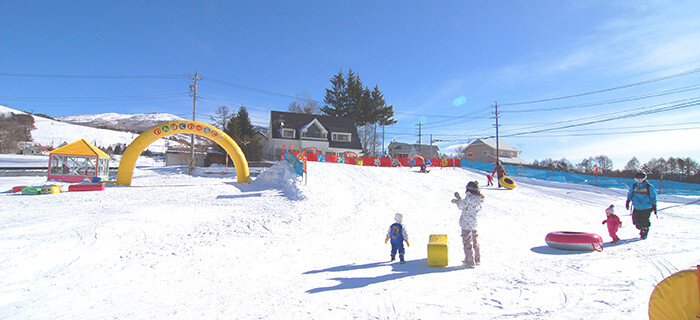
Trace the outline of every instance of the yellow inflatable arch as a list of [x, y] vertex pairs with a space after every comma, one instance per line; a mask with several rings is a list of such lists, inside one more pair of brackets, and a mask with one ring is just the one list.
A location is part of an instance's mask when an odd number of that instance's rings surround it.
[[130, 186], [132, 180], [135, 163], [145, 148], [155, 141], [164, 137], [175, 134], [193, 134], [207, 138], [213, 141], [225, 149], [228, 154], [232, 157], [236, 170], [238, 183], [250, 183], [250, 175], [247, 161], [244, 154], [232, 138], [222, 131], [210, 125], [195, 121], [179, 120], [163, 123], [155, 126], [147, 130], [138, 136], [126, 149], [120, 161], [117, 176], [117, 184]]

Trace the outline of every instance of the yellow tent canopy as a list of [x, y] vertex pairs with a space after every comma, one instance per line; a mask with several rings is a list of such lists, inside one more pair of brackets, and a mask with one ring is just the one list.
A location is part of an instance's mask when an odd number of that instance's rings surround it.
[[102, 158], [110, 158], [110, 156], [84, 139], [82, 139], [56, 149], [50, 152], [50, 154], [74, 155], [87, 156], [96, 156]]

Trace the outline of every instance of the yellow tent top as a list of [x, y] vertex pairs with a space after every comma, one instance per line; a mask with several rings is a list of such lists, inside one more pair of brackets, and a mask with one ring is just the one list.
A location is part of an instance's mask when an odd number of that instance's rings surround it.
[[50, 152], [50, 154], [78, 155], [85, 156], [96, 156], [102, 158], [110, 158], [110, 156], [84, 139], [82, 139], [56, 149]]

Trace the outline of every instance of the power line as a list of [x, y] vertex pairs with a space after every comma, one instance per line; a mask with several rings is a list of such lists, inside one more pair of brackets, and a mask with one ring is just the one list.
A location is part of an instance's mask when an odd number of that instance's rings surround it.
[[[227, 81], [209, 77], [202, 79], [216, 83], [245, 90], [258, 92], [270, 95], [281, 97], [296, 99], [304, 99], [301, 97], [271, 91], [252, 87], [239, 84]], [[321, 103], [319, 101], [312, 99], [307, 99], [314, 102]]]
[[0, 99], [16, 101], [38, 101], [67, 102], [90, 101], [113, 101], [136, 100], [166, 99], [173, 98], [180, 98], [188, 96], [179, 92], [179, 94], [162, 94], [158, 95], [136, 96], [126, 96], [104, 97], [72, 97], [74, 98], [56, 97], [41, 98], [35, 97], [20, 97], [4, 96], [0, 96]]
[[524, 127], [520, 129], [529, 129], [541, 127], [546, 127], [561, 124], [587, 120], [592, 119], [602, 118], [614, 115], [627, 113], [628, 112], [633, 112], [641, 110], [657, 108], [658, 107], [667, 106], [671, 104], [681, 104], [690, 102], [697, 101], [700, 97], [692, 97], [694, 98], [683, 99], [670, 102], [666, 103], [662, 103], [649, 106], [640, 107], [624, 110], [603, 114], [580, 118], [566, 120], [553, 122], [548, 122], [545, 124], [540, 124]]
[[538, 108], [522, 110], [511, 110], [501, 111], [501, 113], [518, 113], [539, 112], [554, 111], [585, 108], [625, 102], [647, 99], [662, 96], [679, 93], [697, 90], [700, 89], [700, 85], [694, 85], [685, 87], [666, 90], [647, 94], [616, 99], [607, 100], [598, 102], [589, 103], [567, 106]]
[[158, 79], [174, 79], [186, 77], [188, 76], [184, 74], [177, 74], [133, 75], [68, 75], [46, 74], [31, 74], [9, 73], [0, 73], [0, 76], [15, 77], [45, 78], [70, 79], [68, 78], [83, 79], [108, 79], [131, 80]]
[[505, 103], [500, 106], [509, 106], [531, 104], [560, 100], [596, 94], [606, 92], [627, 88], [674, 78], [692, 74], [700, 72], [700, 68], [693, 69], [665, 76], [655, 78], [638, 82], [620, 86], [610, 88], [587, 92], [559, 97], [536, 100], [519, 102], [509, 103]]
[[543, 132], [552, 131], [576, 127], [612, 121], [637, 117], [652, 114], [686, 108], [700, 105], [700, 98], [692, 101], [680, 103], [675, 105], [668, 106], [651, 110], [647, 110], [634, 113], [592, 121], [577, 124], [573, 124], [569, 125], [546, 129], [535, 130], [515, 133], [507, 134], [501, 134], [501, 136], [508, 137], [526, 135], [538, 133]]
[[[700, 126], [696, 127], [682, 128], [653, 129], [636, 130], [617, 132], [604, 132], [582, 133], [566, 133], [554, 135], [537, 135], [538, 138], [543, 137], [550, 137], [548, 138], [560, 137], [567, 136], [565, 137], [580, 136], [588, 136], [611, 135], [628, 134], [643, 133], [662, 132], [679, 131], [692, 130], [696, 130], [700, 129]], [[516, 135], [514, 138], [518, 138]]]

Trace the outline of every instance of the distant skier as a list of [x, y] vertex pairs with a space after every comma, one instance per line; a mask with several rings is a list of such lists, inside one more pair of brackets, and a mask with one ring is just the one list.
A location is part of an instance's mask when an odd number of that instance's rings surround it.
[[427, 173], [430, 171], [426, 169], [428, 168], [427, 167], [425, 163], [422, 163], [420, 166], [420, 172], [423, 173]]
[[459, 223], [462, 230], [462, 234], [465, 257], [464, 263], [468, 268], [472, 268], [476, 265], [480, 265], [480, 250], [478, 241], [477, 224], [477, 217], [484, 199], [484, 197], [480, 192], [477, 181], [470, 181], [467, 185], [465, 199], [461, 198], [458, 192], [454, 194], [456, 199], [452, 200], [462, 212], [460, 218]]
[[486, 174], [487, 178], [487, 186], [493, 186], [493, 176], [490, 174]]
[[497, 175], [498, 179], [497, 178], [498, 184], [498, 188], [502, 187], [501, 186], [500, 180], [502, 177], [506, 175], [505, 169], [503, 167], [501, 162], [499, 160], [496, 165], [492, 174], [493, 175]]
[[629, 209], [630, 202], [632, 202], [634, 208], [632, 215], [633, 223], [640, 231], [640, 235], [641, 239], [646, 239], [649, 231], [650, 223], [650, 215], [652, 211], [658, 218], [656, 205], [657, 201], [656, 196], [657, 196], [655, 188], [646, 180], [647, 176], [644, 172], [637, 172], [634, 177], [635, 181], [629, 191], [626, 202], [626, 209]]
[[404, 258], [405, 250], [403, 246], [403, 241], [406, 241], [407, 246], [411, 246], [408, 240], [407, 232], [405, 227], [402, 223], [402, 214], [396, 212], [395, 217], [396, 222], [391, 225], [388, 232], [386, 236], [385, 243], [391, 240], [391, 261], [395, 261], [395, 256], [398, 251], [399, 255], [400, 261], [403, 265], [405, 262]]
[[618, 216], [614, 214], [613, 204], [612, 204], [605, 210], [606, 216], [607, 214], [607, 219], [602, 222], [602, 224], [607, 224], [608, 231], [613, 240], [612, 243], [617, 243], [620, 239], [616, 234], [618, 230], [621, 226], [621, 222]]

